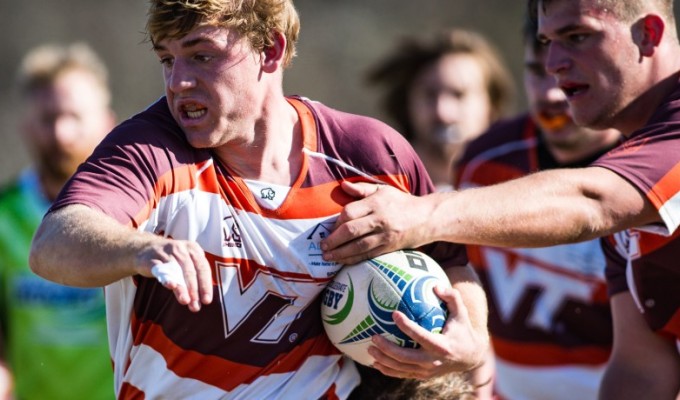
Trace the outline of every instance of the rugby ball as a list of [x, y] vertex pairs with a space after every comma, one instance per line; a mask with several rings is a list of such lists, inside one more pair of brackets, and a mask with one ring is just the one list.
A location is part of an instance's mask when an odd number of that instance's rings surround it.
[[447, 276], [438, 263], [422, 252], [411, 250], [402, 250], [383, 255], [354, 265], [348, 265], [341, 268], [324, 290], [322, 296], [321, 314], [324, 328], [331, 342], [343, 353], [359, 363], [370, 366], [374, 361], [367, 351], [373, 335], [380, 335], [403, 347], [417, 348], [418, 344], [398, 328], [392, 317], [393, 311], [398, 310], [430, 332], [440, 333], [446, 321], [447, 313], [446, 305], [434, 293], [433, 288], [437, 285], [451, 286]]

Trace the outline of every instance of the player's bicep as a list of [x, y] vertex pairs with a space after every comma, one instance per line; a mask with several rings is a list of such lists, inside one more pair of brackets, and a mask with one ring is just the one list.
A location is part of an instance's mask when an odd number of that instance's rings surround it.
[[607, 232], [612, 233], [633, 227], [646, 225], [661, 222], [661, 218], [654, 206], [638, 188], [620, 175], [608, 169], [601, 167], [590, 167], [583, 170], [573, 170], [580, 175], [579, 179], [580, 183], [579, 187], [584, 197], [593, 201], [595, 215], [606, 227]]

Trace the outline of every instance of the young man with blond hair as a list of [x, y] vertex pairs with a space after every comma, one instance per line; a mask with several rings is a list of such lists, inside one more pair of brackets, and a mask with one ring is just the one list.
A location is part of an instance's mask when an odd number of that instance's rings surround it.
[[[319, 293], [343, 265], [322, 260], [318, 245], [349, 198], [338, 189], [342, 180], [381, 182], [421, 196], [435, 189], [412, 148], [396, 131], [373, 119], [339, 112], [304, 98], [282, 94], [283, 69], [291, 63], [300, 26], [291, 0], [152, 0], [146, 26], [152, 46], [162, 65], [166, 96], [114, 130], [68, 184], [44, 220], [32, 246], [31, 266], [38, 274], [61, 283], [78, 286], [106, 286], [109, 334], [114, 362], [116, 396], [121, 399], [140, 398], [347, 398], [359, 380], [355, 366], [332, 346], [322, 330]], [[419, 336], [421, 349], [404, 349], [378, 336], [371, 351], [381, 372], [395, 377], [428, 378], [467, 369], [479, 363], [488, 343], [484, 297], [462, 247], [440, 243], [426, 249], [445, 267], [454, 287], [438, 290], [451, 311], [444, 333]]]

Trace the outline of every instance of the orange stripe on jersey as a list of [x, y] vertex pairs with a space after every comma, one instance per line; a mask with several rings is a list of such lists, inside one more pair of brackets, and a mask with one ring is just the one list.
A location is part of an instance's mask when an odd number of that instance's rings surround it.
[[[299, 219], [320, 218], [329, 216], [339, 213], [343, 206], [355, 199], [347, 195], [340, 187], [340, 182], [334, 181], [307, 188], [293, 187], [284, 202], [279, 208], [272, 210], [263, 208], [254, 200], [250, 191], [240, 177], [232, 177], [234, 180], [228, 180], [222, 176], [217, 176], [219, 184], [230, 192], [223, 194], [224, 200], [235, 208], [248, 212], [262, 215], [267, 218], [282, 219]], [[375, 176], [376, 179], [408, 192], [410, 188], [407, 177], [403, 175]], [[359, 177], [345, 179], [351, 182], [370, 182], [365, 178]]]
[[[336, 214], [342, 211], [342, 207], [355, 199], [346, 194], [340, 187], [340, 182], [331, 182], [329, 183], [308, 188], [298, 188], [290, 193], [289, 196], [279, 210], [261, 210], [265, 216], [275, 217], [289, 219], [297, 219], [320, 218]], [[401, 189], [407, 191], [409, 190], [407, 180], [404, 176], [377, 176], [378, 180], [388, 183]], [[365, 178], [358, 177], [346, 180], [353, 182], [366, 182]], [[294, 203], [295, 207], [288, 207]], [[319, 199], [326, 200], [320, 203]]]
[[672, 318], [668, 322], [660, 331], [660, 333], [671, 338], [673, 340], [680, 340], [680, 310], [676, 310]]
[[303, 146], [309, 150], [316, 151], [317, 147], [317, 130], [314, 116], [310, 109], [301, 101], [294, 98], [286, 98], [287, 100], [296, 110], [300, 119], [301, 127], [303, 134]]
[[648, 197], [658, 210], [669, 200], [680, 191], [680, 164], [676, 164], [673, 168], [668, 171], [665, 176], [658, 181], [647, 194]]
[[638, 241], [640, 253], [641, 255], [645, 255], [649, 254], [662, 247], [672, 242], [676, 239], [680, 237], [680, 230], [676, 230], [676, 232], [671, 236], [665, 236], [659, 235], [644, 231], [636, 231], [637, 234], [639, 234], [639, 239]]
[[321, 337], [308, 340], [298, 346], [292, 351], [281, 355], [264, 368], [256, 367], [227, 360], [217, 356], [207, 355], [181, 348], [171, 341], [164, 333], [162, 327], [152, 322], [143, 322], [145, 333], [144, 344], [154, 349], [165, 358], [168, 369], [178, 376], [195, 379], [230, 392], [243, 383], [250, 383], [259, 376], [282, 373], [288, 373], [296, 370], [307, 360], [310, 355], [323, 355], [338, 354], [336, 350], [329, 341]]
[[322, 396], [320, 400], [339, 400], [339, 398], [336, 393], [336, 383], [332, 384], [328, 391]]
[[511, 341], [507, 341], [496, 337], [492, 337], [492, 343], [495, 354], [501, 359], [518, 364], [534, 366], [562, 366], [566, 364], [582, 364], [597, 365], [605, 363], [609, 357], [610, 351], [604, 348], [595, 346], [582, 346], [570, 348], [565, 348], [557, 345], [528, 343]]
[[219, 189], [213, 168], [206, 168], [213, 160], [208, 160], [198, 164], [183, 165], [179, 168], [174, 169], [167, 172], [158, 178], [154, 188], [155, 195], [138, 214], [134, 217], [134, 228], [138, 227], [141, 223], [147, 219], [151, 213], [157, 206], [161, 198], [176, 193], [196, 188], [206, 192], [215, 193], [219, 193]]
[[118, 400], [144, 400], [145, 396], [144, 392], [127, 382], [123, 382], [120, 391], [118, 395]]

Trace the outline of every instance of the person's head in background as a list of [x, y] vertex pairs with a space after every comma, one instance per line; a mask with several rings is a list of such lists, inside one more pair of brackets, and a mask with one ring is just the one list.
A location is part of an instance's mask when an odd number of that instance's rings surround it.
[[566, 95], [559, 87], [555, 78], [546, 71], [545, 64], [548, 49], [536, 38], [537, 28], [536, 21], [531, 18], [526, 17], [523, 30], [524, 46], [524, 86], [530, 114], [541, 130], [547, 146], [553, 156], [559, 163], [568, 163], [575, 160], [580, 160], [592, 153], [597, 153], [603, 146], [610, 145], [619, 139], [620, 133], [614, 129], [596, 130], [578, 126], [573, 121]]
[[386, 89], [382, 100], [387, 116], [397, 123], [397, 128], [411, 143], [425, 164], [435, 184], [451, 185], [452, 164], [462, 153], [467, 142], [477, 137], [488, 128], [490, 124], [508, 112], [514, 98], [514, 86], [512, 78], [497, 50], [481, 35], [475, 32], [461, 29], [449, 29], [438, 33], [428, 40], [408, 38], [389, 55], [369, 71], [368, 83], [382, 85]]
[[108, 83], [108, 72], [103, 62], [90, 47], [81, 42], [69, 45], [44, 45], [31, 50], [22, 60], [18, 73], [18, 88], [22, 103], [21, 135], [27, 147], [45, 196], [50, 200], [54, 199], [65, 182], [92, 152], [96, 146], [115, 125], [116, 119], [110, 105], [111, 95]]

